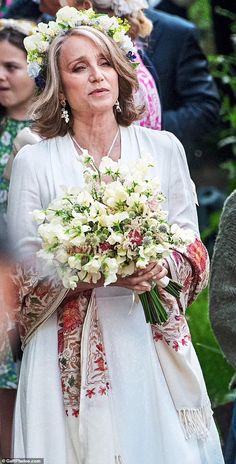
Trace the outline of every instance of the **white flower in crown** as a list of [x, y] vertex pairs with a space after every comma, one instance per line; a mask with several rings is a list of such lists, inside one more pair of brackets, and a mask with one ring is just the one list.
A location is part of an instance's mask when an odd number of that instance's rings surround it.
[[41, 22], [39, 24], [38, 22], [37, 29], [40, 33], [42, 33], [47, 34], [48, 32], [48, 24]]
[[28, 53], [27, 59], [28, 63], [38, 63], [40, 70], [36, 72], [36, 67], [28, 68], [32, 77], [38, 76], [42, 70], [45, 75], [46, 56], [49, 46], [55, 37], [74, 28], [85, 25], [93, 27], [106, 34], [115, 41], [130, 61], [135, 67], [135, 51], [131, 39], [126, 35], [129, 28], [128, 22], [124, 20], [106, 15], [97, 14], [91, 9], [84, 11], [79, 11], [75, 8], [66, 6], [58, 11], [56, 17], [56, 21], [50, 21], [48, 24], [40, 23], [32, 36], [25, 38], [24, 43], [26, 49]]
[[78, 11], [77, 9], [73, 7], [65, 6], [58, 11], [56, 15], [56, 22], [62, 24], [70, 26], [71, 28], [75, 27], [77, 23], [79, 18], [78, 15]]
[[120, 48], [126, 52], [133, 51], [135, 54], [135, 50], [131, 39], [128, 35], [124, 34], [120, 36], [121, 40], [120, 41]]
[[[37, 61], [38, 55], [45, 54], [47, 51], [49, 47], [49, 41], [45, 38], [44, 38], [42, 34], [38, 33], [32, 35], [25, 38], [24, 41], [24, 45], [29, 55], [32, 51], [34, 54], [34, 61]], [[28, 59], [28, 62], [32, 61]]]
[[48, 29], [47, 34], [52, 38], [56, 37], [61, 31], [61, 27], [54, 21], [49, 21], [48, 25]]
[[28, 35], [32, 34], [35, 30], [35, 26], [37, 26], [32, 22], [27, 20], [15, 19], [9, 19], [1, 18], [0, 21], [0, 30], [4, 29], [5, 28], [11, 28], [16, 30], [24, 35], [28, 36]]
[[110, 30], [108, 29], [116, 28], [118, 27], [118, 23], [116, 18], [114, 17], [110, 17], [106, 15], [102, 15], [99, 19], [99, 23], [102, 29], [107, 32]]
[[27, 72], [29, 76], [31, 79], [35, 79], [39, 75], [41, 67], [38, 63], [35, 62], [33, 63], [28, 64], [27, 68]]

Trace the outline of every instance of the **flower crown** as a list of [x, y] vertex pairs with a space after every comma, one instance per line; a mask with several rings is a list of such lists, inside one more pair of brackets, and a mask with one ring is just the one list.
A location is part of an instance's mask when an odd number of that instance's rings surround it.
[[24, 20], [18, 19], [20, 20], [11, 19], [7, 19], [1, 18], [0, 21], [0, 30], [2, 30], [6, 28], [10, 28], [17, 31], [26, 36], [33, 34], [36, 24], [30, 21]]
[[40, 89], [44, 89], [46, 78], [47, 54], [49, 46], [54, 39], [61, 34], [78, 27], [83, 26], [90, 26], [102, 32], [115, 41], [133, 65], [137, 65], [135, 51], [133, 44], [127, 33], [129, 26], [128, 22], [119, 18], [109, 16], [105, 14], [96, 14], [93, 9], [80, 11], [72, 7], [67, 6], [58, 10], [56, 17], [56, 21], [51, 21], [47, 24], [43, 23], [39, 23], [33, 35], [24, 39], [24, 45], [27, 51], [28, 71], [29, 76], [35, 80], [37, 85]]

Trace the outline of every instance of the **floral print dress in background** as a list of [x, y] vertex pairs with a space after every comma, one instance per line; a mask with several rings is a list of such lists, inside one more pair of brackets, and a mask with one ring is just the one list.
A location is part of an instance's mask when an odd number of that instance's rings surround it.
[[[4, 171], [13, 148], [13, 143], [16, 136], [23, 128], [29, 126], [30, 122], [28, 120], [24, 121], [19, 121], [11, 118], [7, 118], [4, 128], [0, 133], [0, 216], [5, 217], [7, 208], [7, 203], [9, 182], [4, 177]], [[8, 328], [8, 322], [4, 321], [0, 326], [0, 388], [17, 388], [17, 378], [15, 366], [12, 356], [8, 338], [6, 335]]]

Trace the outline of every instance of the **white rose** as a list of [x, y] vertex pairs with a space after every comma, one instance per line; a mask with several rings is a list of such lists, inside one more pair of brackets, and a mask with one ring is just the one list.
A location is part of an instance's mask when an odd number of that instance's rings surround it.
[[74, 27], [79, 20], [80, 22], [80, 17], [79, 13], [77, 9], [73, 7], [65, 6], [58, 11], [56, 15], [56, 22], [59, 23], [67, 24], [72, 27]]
[[38, 22], [37, 29], [40, 33], [47, 34], [48, 32], [48, 25], [46, 23], [40, 22], [39, 24]]
[[30, 36], [26, 37], [25, 37], [24, 41], [24, 45], [28, 53], [29, 52], [35, 50], [37, 50], [39, 46], [41, 41], [42, 41], [41, 35], [40, 33], [36, 33]]
[[39, 74], [41, 69], [40, 65], [36, 62], [31, 62], [33, 63], [28, 64], [27, 68], [27, 72], [29, 76], [31, 79], [35, 79]]

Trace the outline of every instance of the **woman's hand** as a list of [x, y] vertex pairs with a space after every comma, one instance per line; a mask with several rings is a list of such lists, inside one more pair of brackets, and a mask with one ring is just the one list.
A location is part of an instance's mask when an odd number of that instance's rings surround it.
[[[110, 285], [115, 286], [123, 287], [134, 291], [139, 294], [144, 293], [151, 290], [153, 282], [157, 282], [162, 278], [167, 275], [169, 270], [167, 261], [163, 260], [162, 264], [152, 263], [142, 270], [139, 270], [130, 276], [124, 277], [118, 277], [117, 281]], [[64, 302], [68, 302], [71, 298], [77, 298], [81, 292], [92, 289], [102, 287], [104, 284], [104, 278], [101, 278], [96, 284], [83, 282], [80, 282], [77, 286], [75, 290], [69, 290], [65, 298]]]
[[146, 291], [150, 291], [154, 282], [157, 283], [161, 279], [168, 274], [169, 269], [166, 261], [162, 264], [152, 263], [145, 268], [146, 269], [136, 271], [133, 275], [129, 276], [123, 278], [119, 277], [116, 282], [111, 285], [127, 288], [139, 294], [145, 293]]

